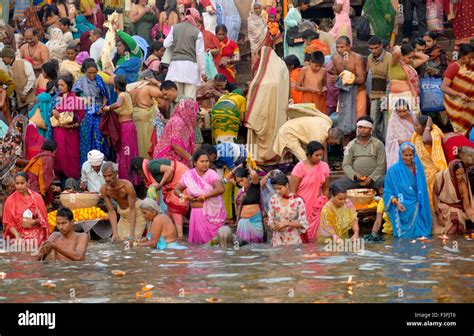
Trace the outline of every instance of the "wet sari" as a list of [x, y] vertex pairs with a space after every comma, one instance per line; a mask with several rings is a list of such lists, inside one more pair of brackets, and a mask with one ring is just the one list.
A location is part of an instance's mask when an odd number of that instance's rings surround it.
[[335, 235], [342, 239], [349, 239], [349, 231], [352, 227], [352, 225], [357, 219], [357, 213], [351, 201], [347, 199], [344, 205], [339, 208], [335, 206], [332, 200], [325, 204], [321, 212], [321, 222], [318, 229], [318, 242], [325, 243], [328, 238], [331, 239]]
[[322, 195], [322, 187], [327, 179], [329, 178], [330, 171], [327, 163], [322, 161], [312, 167], [310, 169], [305, 161], [298, 163], [294, 168], [291, 174], [301, 179], [298, 190], [295, 192], [304, 200], [306, 211], [307, 211], [308, 225], [306, 235], [302, 237], [303, 241], [312, 242], [317, 239], [317, 234], [320, 221], [321, 210], [328, 200], [326, 196]]
[[[192, 208], [191, 211], [188, 242], [192, 243], [201, 244], [206, 244], [216, 236], [218, 230], [224, 223], [226, 215], [223, 199], [221, 195], [212, 197], [203, 202], [203, 208]], [[209, 168], [201, 177], [194, 168], [186, 172], [182, 177], [180, 183], [184, 185], [188, 194], [194, 197], [206, 195], [214, 189], [213, 184], [220, 179], [216, 172]]]
[[[394, 236], [398, 238], [407, 238], [426, 237], [431, 234], [432, 226], [432, 220], [428, 189], [423, 166], [416, 152], [414, 145], [406, 142], [400, 146], [399, 157], [399, 161], [388, 169], [385, 179], [384, 197], [385, 209], [389, 216], [393, 229]], [[415, 172], [414, 174], [402, 160], [402, 151], [406, 146], [410, 147], [414, 152]], [[405, 207], [405, 211], [399, 211], [397, 207], [392, 203], [395, 198]]]
[[[5, 227], [5, 230], [3, 235], [4, 239], [16, 240], [15, 236], [11, 232], [10, 228], [15, 228], [21, 236], [21, 239], [31, 243], [38, 248], [49, 237], [49, 227], [46, 207], [41, 195], [29, 189], [26, 198], [16, 191], [6, 199], [4, 206], [3, 223]], [[28, 208], [33, 214], [33, 219], [37, 219], [40, 223], [30, 228], [23, 228], [21, 224], [23, 219], [23, 214]]]
[[[450, 162], [449, 167], [436, 175], [435, 180], [435, 184], [433, 192], [437, 194], [439, 200], [438, 209], [442, 218], [443, 218], [444, 226], [438, 222], [434, 223], [433, 234], [462, 233], [466, 232], [466, 220], [469, 220], [469, 216], [464, 208], [463, 202], [456, 176], [455, 166], [461, 161], [459, 160], [454, 160]], [[470, 206], [474, 206], [472, 193], [468, 192], [471, 190], [468, 176], [465, 173], [464, 180], [466, 181]], [[453, 217], [457, 217], [457, 221], [452, 221]], [[454, 223], [458, 221], [458, 225]]]

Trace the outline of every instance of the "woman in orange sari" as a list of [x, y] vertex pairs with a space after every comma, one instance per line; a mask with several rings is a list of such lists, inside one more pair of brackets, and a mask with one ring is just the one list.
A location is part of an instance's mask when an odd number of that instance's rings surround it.
[[35, 246], [39, 247], [49, 237], [49, 227], [46, 207], [41, 195], [33, 191], [28, 188], [28, 175], [23, 172], [19, 172], [14, 177], [16, 191], [7, 198], [4, 205], [3, 224], [5, 226], [4, 239], [17, 240], [24, 240], [28, 244], [33, 244], [27, 246]]
[[292, 99], [294, 104], [298, 104], [302, 103], [302, 96], [303, 92], [297, 91], [296, 90], [296, 83], [299, 77], [299, 76], [301, 69], [301, 64], [297, 56], [293, 55], [288, 55], [290, 56], [285, 57], [284, 61], [289, 71], [290, 75], [291, 100]]
[[231, 40], [227, 36], [227, 29], [225, 25], [218, 25], [216, 28], [216, 38], [221, 42], [220, 49], [220, 59], [218, 68], [218, 72], [226, 76], [229, 83], [236, 83], [236, 73], [235, 64], [240, 61], [240, 51], [237, 43]]

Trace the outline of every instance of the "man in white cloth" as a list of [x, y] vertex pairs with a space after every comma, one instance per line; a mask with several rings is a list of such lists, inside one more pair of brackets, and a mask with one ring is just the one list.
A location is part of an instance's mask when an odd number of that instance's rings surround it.
[[205, 56], [203, 35], [197, 27], [197, 21], [201, 20], [199, 12], [194, 8], [190, 8], [186, 10], [184, 19], [181, 23], [174, 25], [164, 42], [164, 47], [167, 48], [173, 47], [173, 54], [166, 79], [174, 82], [178, 87], [179, 95], [183, 95], [192, 99], [196, 99], [197, 86], [203, 81], [207, 80], [205, 69], [204, 54]]
[[105, 181], [101, 170], [104, 163], [104, 154], [97, 150], [91, 150], [88, 154], [88, 160], [83, 163], [81, 171], [81, 181], [76, 180], [72, 178], [67, 179], [65, 187], [66, 190], [71, 189], [76, 191], [79, 190], [87, 190], [93, 192], [100, 193], [100, 189], [105, 183]]

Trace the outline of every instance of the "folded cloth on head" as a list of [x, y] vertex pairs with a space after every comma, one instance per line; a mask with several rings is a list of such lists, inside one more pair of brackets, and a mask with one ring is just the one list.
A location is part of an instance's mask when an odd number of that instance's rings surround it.
[[91, 165], [92, 166], [98, 166], [102, 165], [104, 158], [104, 154], [97, 150], [91, 150], [88, 154], [88, 161]]

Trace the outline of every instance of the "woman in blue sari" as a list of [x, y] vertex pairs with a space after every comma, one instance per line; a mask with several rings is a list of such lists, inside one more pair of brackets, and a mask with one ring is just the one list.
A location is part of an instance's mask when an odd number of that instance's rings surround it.
[[432, 225], [432, 220], [430, 208], [429, 194], [424, 171], [422, 164], [416, 153], [415, 146], [407, 141], [400, 146], [399, 157], [399, 161], [388, 169], [385, 179], [384, 198], [385, 206], [385, 210], [389, 215], [393, 228], [393, 233], [396, 238], [406, 238], [425, 237], [431, 235]]
[[85, 75], [81, 76], [74, 84], [72, 92], [81, 97], [86, 99], [86, 114], [80, 128], [81, 160], [80, 158], [81, 166], [87, 159], [87, 153], [93, 149], [98, 150], [103, 153], [106, 157], [110, 159], [110, 149], [106, 140], [102, 135], [99, 129], [99, 125], [101, 121], [102, 116], [100, 112], [101, 107], [109, 103], [109, 98], [105, 83], [100, 76], [97, 75], [98, 71], [98, 67], [93, 59], [86, 59], [82, 64], [82, 71]]

